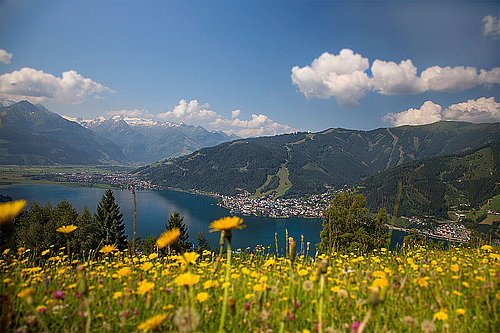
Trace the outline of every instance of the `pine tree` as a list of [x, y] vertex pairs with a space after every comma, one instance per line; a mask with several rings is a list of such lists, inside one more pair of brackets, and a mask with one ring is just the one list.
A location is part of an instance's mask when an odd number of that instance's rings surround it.
[[179, 228], [180, 232], [180, 235], [176, 242], [170, 246], [172, 250], [182, 253], [188, 250], [192, 247], [192, 244], [188, 242], [189, 236], [187, 228], [183, 222], [183, 217], [180, 217], [180, 213], [174, 210], [174, 213], [170, 215], [168, 222], [165, 226], [166, 230], [170, 230], [174, 228]]
[[207, 240], [203, 231], [199, 231], [197, 235], [197, 246], [196, 251], [200, 254], [202, 254], [204, 250], [210, 251], [210, 246]]
[[96, 211], [94, 215], [94, 220], [97, 238], [101, 240], [102, 245], [116, 245], [121, 250], [125, 249], [127, 245], [127, 237], [125, 234], [125, 225], [123, 220], [123, 216], [120, 212], [120, 207], [116, 204], [114, 195], [112, 190], [108, 189], [103, 196], [100, 202], [98, 203]]

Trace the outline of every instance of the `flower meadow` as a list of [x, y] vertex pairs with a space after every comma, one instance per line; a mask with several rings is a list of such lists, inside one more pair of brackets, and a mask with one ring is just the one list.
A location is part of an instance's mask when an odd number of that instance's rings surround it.
[[211, 228], [221, 234], [221, 251], [188, 252], [183, 254], [169, 253], [168, 246], [178, 236], [175, 230], [167, 232], [158, 239], [158, 252], [148, 256], [119, 251], [112, 245], [107, 245], [98, 250], [76, 255], [63, 248], [53, 248], [34, 250], [19, 248], [17, 252], [5, 250], [0, 257], [1, 315], [0, 331], [93, 332], [177, 331], [182, 332], [426, 332], [499, 332], [498, 304], [500, 299], [500, 255], [497, 248], [486, 245], [477, 249], [451, 245], [447, 250], [428, 249], [424, 247], [403, 248], [395, 252], [383, 248], [369, 253], [338, 253], [310, 255], [302, 238], [299, 245], [290, 237], [285, 245], [286, 256], [277, 255], [281, 249], [264, 247], [231, 250], [231, 237], [245, 237], [240, 218], [226, 218], [213, 222]]

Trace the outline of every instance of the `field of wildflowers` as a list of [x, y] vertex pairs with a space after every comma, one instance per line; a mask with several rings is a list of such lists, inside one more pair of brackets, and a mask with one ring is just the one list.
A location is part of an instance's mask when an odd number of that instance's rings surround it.
[[[189, 332], [315, 332], [422, 332], [499, 332], [498, 304], [500, 299], [500, 255], [497, 248], [486, 245], [478, 249], [452, 245], [446, 250], [432, 250], [421, 247], [404, 248], [396, 252], [383, 249], [366, 254], [352, 253], [310, 256], [302, 239], [299, 245], [292, 238], [285, 244], [287, 256], [279, 256], [260, 246], [254, 249], [232, 251], [230, 247], [232, 233], [239, 237], [244, 236], [244, 231], [235, 231], [243, 226], [239, 218], [224, 218], [211, 224], [212, 229], [221, 233], [221, 251], [217, 253], [205, 251], [201, 254], [190, 252], [179, 255], [131, 255], [126, 251], [119, 252], [112, 244], [97, 251], [76, 256], [64, 248], [40, 249], [40, 253], [21, 248], [16, 252], [5, 250], [0, 257], [1, 331], [88, 332], [170, 331]], [[159, 237], [158, 248], [167, 247], [177, 236], [175, 229]]]

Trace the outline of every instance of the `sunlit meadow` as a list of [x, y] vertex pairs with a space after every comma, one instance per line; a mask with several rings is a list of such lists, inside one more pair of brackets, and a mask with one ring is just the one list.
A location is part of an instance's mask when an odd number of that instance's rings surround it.
[[[228, 227], [212, 227], [221, 233], [221, 251], [163, 255], [173, 235], [165, 235], [157, 244], [165, 249], [147, 256], [131, 256], [127, 251], [119, 252], [113, 245], [76, 257], [64, 248], [40, 249], [40, 254], [20, 247], [16, 253], [8, 250], [1, 254], [0, 263], [2, 305], [1, 330], [109, 332], [146, 331], [212, 332], [219, 331], [242, 332], [350, 332], [354, 331], [379, 332], [423, 331], [474, 332], [498, 331], [498, 304], [500, 299], [499, 278], [500, 255], [497, 248], [486, 245], [479, 249], [451, 246], [446, 250], [431, 250], [419, 247], [392, 252], [385, 249], [366, 254], [353, 253], [311, 256], [304, 240], [288, 240], [287, 244], [274, 244], [270, 247], [230, 250], [231, 229], [241, 226], [237, 223]], [[233, 230], [232, 237], [244, 237], [244, 230]], [[287, 256], [278, 256], [281, 250], [286, 250]]]

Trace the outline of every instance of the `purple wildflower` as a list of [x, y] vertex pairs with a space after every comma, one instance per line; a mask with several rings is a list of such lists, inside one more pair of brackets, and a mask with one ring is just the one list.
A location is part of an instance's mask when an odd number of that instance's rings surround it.
[[356, 332], [359, 327], [361, 323], [358, 321], [356, 321], [352, 323], [351, 326], [351, 330], [352, 332]]
[[245, 310], [248, 311], [250, 310], [250, 302], [245, 302]]
[[65, 294], [61, 291], [56, 291], [54, 292], [53, 293], [53, 297], [56, 299], [61, 299], [61, 300], [65, 298]]

